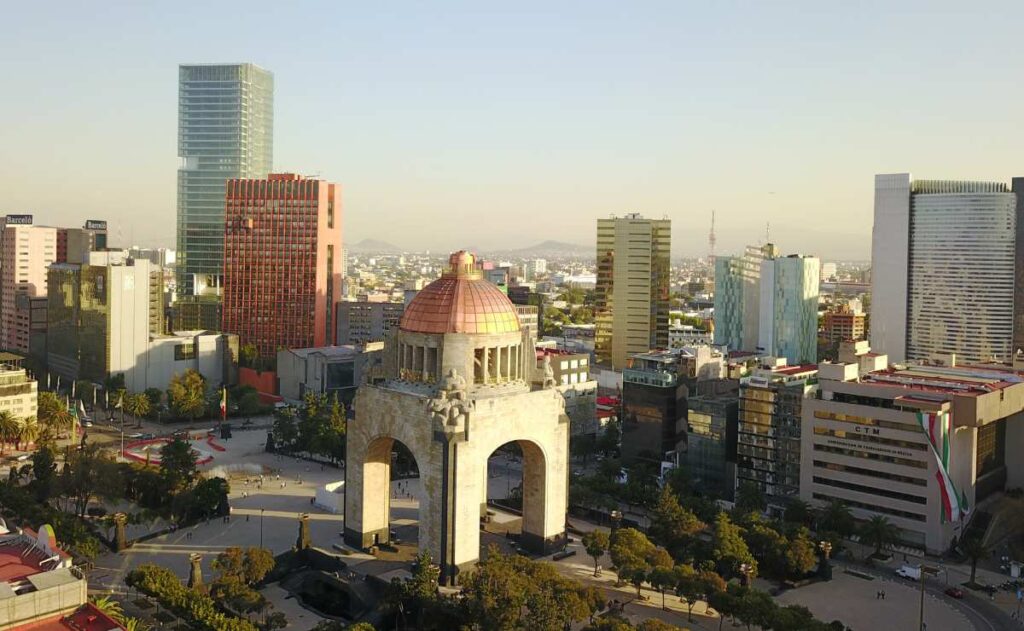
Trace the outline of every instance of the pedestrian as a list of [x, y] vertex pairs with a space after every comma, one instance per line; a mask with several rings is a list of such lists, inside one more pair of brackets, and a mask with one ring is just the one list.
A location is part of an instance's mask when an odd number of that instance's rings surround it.
[[886, 598], [886, 592], [884, 589], [882, 592], [882, 600], [885, 600]]

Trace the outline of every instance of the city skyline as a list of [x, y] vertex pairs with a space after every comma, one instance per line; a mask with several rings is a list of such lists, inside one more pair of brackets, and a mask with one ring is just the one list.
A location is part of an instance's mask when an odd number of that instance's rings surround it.
[[[634, 212], [675, 220], [673, 256], [704, 256], [712, 209], [717, 212], [718, 253], [737, 253], [763, 235], [767, 223], [783, 250], [854, 260], [869, 258], [873, 174], [891, 172], [1008, 180], [1019, 171], [1014, 165], [1020, 133], [1012, 123], [1018, 87], [1005, 79], [1016, 69], [1013, 19], [990, 20], [984, 33], [959, 28], [969, 9], [903, 8], [764, 9], [694, 8], [655, 3], [640, 11], [609, 5], [587, 5], [587, 12], [536, 5], [501, 11], [459, 5], [445, 10], [315, 6], [319, 19], [311, 21], [288, 8], [254, 2], [244, 13], [209, 8], [199, 24], [174, 8], [126, 6], [113, 21], [102, 12], [73, 7], [45, 19], [30, 5], [14, 6], [10, 18], [23, 26], [2, 44], [8, 89], [24, 98], [4, 100], [0, 111], [11, 124], [0, 152], [0, 184], [7, 193], [3, 213], [32, 213], [52, 224], [75, 225], [94, 215], [109, 218], [115, 243], [174, 246], [176, 78], [178, 64], [252, 61], [276, 73], [275, 170], [320, 175], [347, 187], [347, 241], [378, 237], [404, 248], [443, 251], [467, 245], [488, 249], [523, 247], [553, 236], [585, 244], [597, 217]], [[467, 230], [471, 218], [514, 216], [520, 221], [482, 235]], [[955, 33], [959, 47], [931, 46], [934, 33]], [[302, 20], [302, 42], [272, 35]], [[950, 75], [966, 81], [970, 89], [948, 91]], [[58, 172], [64, 186], [44, 186]], [[977, 100], [988, 91], [1001, 98]]]

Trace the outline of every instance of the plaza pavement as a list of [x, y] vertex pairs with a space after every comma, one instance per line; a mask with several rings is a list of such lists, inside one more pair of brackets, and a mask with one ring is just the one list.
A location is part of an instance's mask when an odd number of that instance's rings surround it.
[[[230, 546], [257, 546], [261, 544], [277, 554], [290, 549], [298, 538], [298, 515], [309, 512], [313, 545], [328, 550], [342, 541], [343, 517], [313, 507], [310, 501], [318, 486], [344, 478], [344, 470], [264, 452], [265, 430], [235, 430], [233, 438], [219, 442], [227, 449], [202, 469], [233, 464], [260, 465], [266, 471], [262, 488], [235, 478], [231, 483], [232, 516], [227, 523], [217, 518], [137, 544], [123, 554], [107, 553], [98, 558], [89, 579], [92, 591], [124, 590], [123, 575], [141, 563], [154, 563], [171, 569], [184, 578], [188, 575], [190, 553], [202, 553], [204, 574], [208, 581], [214, 574], [210, 565], [217, 554]], [[839, 619], [856, 630], [878, 628], [915, 628], [919, 595], [913, 584], [884, 579], [870, 581], [843, 574], [838, 568], [831, 583], [819, 583], [783, 593], [778, 600], [783, 604], [803, 604], [823, 620]], [[600, 579], [593, 578], [593, 564], [578, 540], [568, 545], [578, 555], [554, 564], [562, 574], [598, 586], [610, 598], [626, 603], [623, 614], [637, 622], [651, 616], [692, 629], [719, 629], [718, 616], [703, 603], [695, 605], [693, 622], [687, 622], [685, 604], [672, 594], [666, 597], [667, 612], [661, 609], [661, 595], [645, 588], [642, 594], [649, 599], [637, 602], [635, 589], [630, 586], [616, 587], [614, 573], [606, 569]], [[418, 480], [408, 480], [392, 484], [393, 525], [407, 542], [415, 537], [419, 489]], [[989, 630], [970, 621], [941, 598], [926, 594], [926, 619], [929, 631]], [[284, 611], [297, 631], [312, 628], [321, 618], [303, 608], [278, 587], [273, 586], [264, 592], [278, 610]], [[489, 480], [489, 497], [503, 497], [508, 487], [519, 484], [520, 468], [516, 462], [504, 464], [500, 459]], [[357, 573], [362, 563], [375, 572], [392, 565], [361, 553], [351, 553], [343, 558]], [[947, 564], [950, 584], [962, 583], [970, 569]], [[1001, 592], [994, 602], [1006, 611], [1017, 606], [1011, 594]], [[997, 583], [1006, 578], [979, 569], [979, 579]], [[877, 590], [886, 589], [886, 601], [874, 599]], [[573, 519], [573, 524], [588, 530], [595, 526]], [[600, 563], [607, 569], [611, 561], [605, 556]]]

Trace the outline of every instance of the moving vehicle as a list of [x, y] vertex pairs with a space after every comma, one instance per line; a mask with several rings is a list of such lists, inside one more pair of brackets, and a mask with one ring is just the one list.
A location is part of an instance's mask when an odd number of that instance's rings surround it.
[[957, 587], [952, 586], [945, 589], [945, 594], [950, 597], [956, 599], [962, 599], [964, 595], [963, 591]]
[[903, 565], [895, 571], [896, 575], [906, 579], [916, 581], [921, 579], [921, 568], [908, 565]]

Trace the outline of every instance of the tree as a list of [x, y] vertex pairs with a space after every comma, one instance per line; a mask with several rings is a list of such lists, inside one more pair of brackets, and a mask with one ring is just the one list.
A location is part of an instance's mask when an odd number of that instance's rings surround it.
[[747, 625], [748, 631], [753, 624], [763, 628], [770, 627], [773, 621], [778, 607], [773, 599], [765, 592], [747, 587], [741, 587], [736, 590], [740, 594], [738, 610], [736, 614], [739, 619]]
[[32, 484], [36, 500], [40, 503], [46, 502], [50, 497], [54, 488], [57, 468], [55, 452], [50, 444], [42, 444], [32, 455], [32, 471], [34, 479]]
[[987, 557], [990, 552], [989, 548], [984, 544], [982, 538], [977, 535], [965, 538], [961, 543], [961, 549], [966, 556], [970, 559], [971, 565], [971, 572], [969, 584], [975, 584], [977, 563], [982, 558]]
[[767, 501], [763, 492], [760, 487], [751, 482], [744, 482], [739, 485], [736, 494], [736, 500], [735, 504], [737, 512], [741, 513], [745, 513], [754, 511], [759, 512], [764, 512], [767, 507]]
[[198, 474], [196, 465], [197, 457], [189, 442], [176, 438], [161, 448], [160, 453], [161, 458], [160, 469], [162, 475], [172, 492], [176, 493], [190, 488]]
[[115, 600], [110, 596], [94, 596], [90, 598], [90, 603], [98, 610], [119, 623], [125, 623], [125, 617], [123, 609], [120, 603]]
[[39, 424], [35, 417], [25, 417], [20, 421], [18, 432], [18, 441], [20, 445], [27, 448], [28, 444], [33, 443], [37, 440], [41, 433], [41, 429]]
[[122, 402], [122, 409], [141, 423], [141, 419], [149, 415], [152, 410], [152, 404], [148, 396], [144, 393], [136, 393], [125, 396]]
[[832, 500], [818, 511], [816, 521], [819, 534], [834, 533], [838, 539], [848, 538], [857, 530], [854, 518], [848, 507], [841, 500]]
[[662, 595], [662, 609], [666, 609], [665, 602], [665, 594], [671, 588], [675, 587], [676, 575], [673, 566], [661, 564], [663, 565], [655, 565], [650, 571], [647, 578], [652, 587]]
[[648, 559], [655, 549], [654, 544], [641, 532], [632, 528], [619, 528], [611, 538], [610, 554], [620, 581], [629, 582], [637, 588], [637, 595], [639, 599], [641, 586], [651, 569], [651, 565]]
[[787, 574], [793, 578], [801, 578], [813, 569], [817, 563], [817, 550], [808, 530], [802, 527], [796, 533], [787, 546], [785, 554]]
[[810, 611], [805, 607], [798, 605], [788, 605], [790, 606], [781, 607], [776, 610], [773, 617], [772, 626], [773, 631], [807, 631], [821, 628], [821, 623], [815, 620]]
[[3, 453], [3, 447], [7, 444], [16, 442], [20, 434], [20, 424], [15, 416], [9, 410], [2, 410], [0, 413], [0, 453]]
[[797, 498], [792, 498], [788, 503], [785, 509], [783, 517], [783, 521], [789, 524], [802, 525], [808, 525], [811, 523], [812, 513], [811, 506], [806, 502]]
[[257, 585], [273, 569], [275, 562], [273, 555], [269, 550], [263, 548], [251, 547], [244, 549], [237, 547], [229, 547], [214, 559], [212, 567], [220, 572], [220, 578], [235, 579], [249, 586]]
[[668, 485], [662, 488], [656, 504], [650, 514], [651, 523], [650, 532], [652, 538], [676, 553], [694, 535], [705, 528], [705, 524], [700, 521], [692, 511], [682, 507], [676, 495]]
[[756, 574], [756, 563], [746, 543], [742, 537], [740, 528], [731, 522], [727, 514], [723, 512], [717, 516], [714, 527], [712, 541], [713, 555], [717, 561], [721, 574], [728, 575], [735, 575], [743, 563], [753, 567]]
[[655, 618], [651, 618], [640, 622], [637, 626], [637, 631], [686, 631], [680, 627], [679, 627]]
[[50, 391], [39, 391], [37, 398], [37, 415], [39, 419], [45, 423], [50, 423], [51, 417], [56, 410], [66, 410], [65, 402], [54, 392]]
[[113, 499], [121, 496], [123, 481], [116, 462], [107, 455], [96, 444], [87, 444], [80, 449], [69, 452], [64, 469], [59, 480], [61, 494], [73, 500], [75, 514], [84, 517], [87, 508], [92, 499], [97, 496]]
[[187, 418], [193, 421], [204, 413], [207, 407], [206, 396], [207, 385], [202, 375], [193, 369], [188, 369], [181, 375], [174, 375], [169, 385], [167, 393], [173, 412], [180, 417]]
[[879, 515], [873, 516], [861, 526], [860, 533], [862, 540], [874, 546], [874, 556], [880, 556], [883, 549], [891, 546], [899, 541], [900, 532], [898, 528], [888, 520], [885, 516]]
[[145, 390], [144, 393], [149, 401], [151, 410], [156, 411], [160, 406], [162, 402], [164, 394], [159, 388], [151, 387]]
[[228, 510], [228, 495], [230, 487], [226, 479], [220, 477], [202, 478], [192, 489], [184, 502], [180, 503], [184, 518], [207, 518], [213, 515], [226, 514]]
[[518, 555], [505, 555], [492, 545], [485, 559], [464, 579], [462, 593], [464, 610], [473, 628], [501, 631], [510, 631], [526, 628], [541, 631], [560, 631], [575, 622], [589, 618], [595, 611], [600, 599], [591, 590], [583, 588], [578, 582], [561, 576], [552, 564], [534, 562]]
[[702, 595], [706, 593], [704, 586], [697, 571], [690, 565], [686, 564], [681, 564], [674, 567], [674, 573], [676, 592], [687, 603], [688, 615], [688, 621], [692, 621], [692, 609], [696, 602]]
[[594, 559], [594, 577], [599, 576], [599, 561], [601, 557], [609, 548], [609, 537], [608, 533], [598, 530], [594, 530], [583, 534], [582, 541], [588, 555]]

